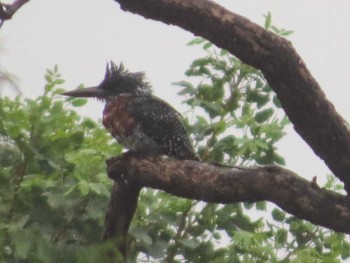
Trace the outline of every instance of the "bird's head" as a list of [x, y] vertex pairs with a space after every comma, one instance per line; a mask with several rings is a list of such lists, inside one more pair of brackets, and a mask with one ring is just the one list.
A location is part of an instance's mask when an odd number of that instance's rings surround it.
[[133, 73], [124, 68], [123, 63], [118, 66], [111, 62], [107, 64], [105, 76], [102, 82], [98, 86], [80, 89], [73, 90], [62, 93], [62, 95], [70, 96], [75, 97], [93, 97], [107, 101], [108, 101], [119, 95], [123, 94], [140, 95], [151, 95], [152, 91], [149, 83], [145, 80], [145, 76], [143, 72], [139, 72]]

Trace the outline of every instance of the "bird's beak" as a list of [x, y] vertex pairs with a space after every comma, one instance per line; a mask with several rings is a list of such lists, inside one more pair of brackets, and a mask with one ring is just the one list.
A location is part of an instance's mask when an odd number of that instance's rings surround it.
[[87, 88], [77, 89], [61, 93], [61, 95], [69, 96], [74, 97], [89, 97], [104, 98], [105, 96], [105, 92], [104, 90], [97, 87], [91, 87]]

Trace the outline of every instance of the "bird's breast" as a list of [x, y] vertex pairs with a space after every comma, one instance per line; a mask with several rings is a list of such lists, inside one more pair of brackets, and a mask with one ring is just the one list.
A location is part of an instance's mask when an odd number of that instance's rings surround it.
[[[136, 122], [132, 115], [128, 112], [128, 107], [130, 107], [132, 98], [129, 96], [119, 96], [112, 101], [107, 104], [103, 112], [103, 121], [102, 119], [103, 124], [110, 133], [114, 137], [120, 140], [120, 138], [126, 138], [132, 134], [136, 126]], [[122, 143], [124, 142], [119, 142]]]
[[113, 137], [117, 139], [118, 143], [119, 143], [130, 150], [138, 152], [150, 152], [154, 153], [160, 151], [160, 149], [153, 140], [144, 133], [141, 126], [137, 122], [137, 121], [130, 112], [131, 112], [130, 108], [133, 107], [133, 102], [134, 98], [131, 96], [121, 96], [116, 98], [112, 101], [108, 102], [104, 110], [103, 115], [103, 124]]

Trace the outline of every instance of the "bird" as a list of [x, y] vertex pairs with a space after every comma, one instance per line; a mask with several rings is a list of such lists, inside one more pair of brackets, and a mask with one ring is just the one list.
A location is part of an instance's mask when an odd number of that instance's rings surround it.
[[62, 93], [64, 95], [74, 97], [93, 97], [103, 101], [105, 105], [102, 118], [102, 123], [112, 136], [125, 148], [132, 152], [148, 155], [165, 155], [169, 157], [181, 160], [194, 160], [199, 161], [184, 125], [182, 115], [178, 112], [168, 103], [154, 95], [150, 84], [146, 79], [144, 72], [131, 72], [125, 68], [122, 63], [118, 65], [111, 61], [107, 63], [105, 75], [102, 81], [98, 86], [73, 90]]

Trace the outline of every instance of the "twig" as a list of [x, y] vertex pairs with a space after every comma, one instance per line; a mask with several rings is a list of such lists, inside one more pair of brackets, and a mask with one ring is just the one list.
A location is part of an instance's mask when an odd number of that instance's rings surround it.
[[25, 4], [30, 1], [28, 0], [16, 0], [11, 4], [5, 4], [0, 2], [0, 28], [2, 27], [3, 23], [7, 20], [11, 19], [16, 12]]

